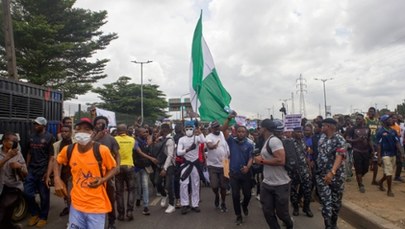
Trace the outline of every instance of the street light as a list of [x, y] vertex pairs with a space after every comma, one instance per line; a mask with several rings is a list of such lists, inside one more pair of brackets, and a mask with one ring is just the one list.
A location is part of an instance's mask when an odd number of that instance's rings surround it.
[[325, 115], [325, 119], [327, 116], [327, 108], [326, 95], [325, 82], [329, 80], [333, 80], [333, 78], [314, 78], [315, 80], [322, 81], [323, 85], [324, 97], [324, 103]]
[[141, 121], [140, 125], [142, 125], [144, 120], [143, 103], [143, 64], [148, 64], [152, 62], [153, 61], [147, 60], [149, 61], [139, 61], [133, 60], [135, 61], [130, 61], [136, 64], [140, 64], [141, 66]]

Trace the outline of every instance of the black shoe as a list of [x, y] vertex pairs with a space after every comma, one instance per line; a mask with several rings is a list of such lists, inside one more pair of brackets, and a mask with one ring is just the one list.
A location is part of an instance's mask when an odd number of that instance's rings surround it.
[[108, 229], [116, 229], [115, 225], [113, 224], [109, 224], [108, 227]]
[[312, 218], [314, 216], [311, 210], [309, 208], [302, 211], [307, 215], [305, 216]]
[[298, 207], [294, 207], [293, 210], [293, 216], [298, 216], [299, 214], [299, 208]]
[[136, 202], [135, 206], [136, 204], [136, 207], [138, 207], [140, 206], [140, 199], [137, 199]]
[[227, 208], [224, 202], [223, 204], [222, 202], [221, 207], [221, 212], [225, 213], [226, 211], [227, 213]]
[[61, 217], [69, 214], [69, 208], [67, 207], [65, 207], [59, 215]]
[[188, 213], [189, 209], [189, 207], [187, 206], [183, 206], [181, 210], [181, 214], [184, 215]]
[[245, 216], [248, 216], [249, 212], [249, 211], [247, 207], [248, 206], [243, 206], [242, 204], [242, 209]]
[[216, 195], [215, 197], [215, 201], [214, 202], [215, 208], [219, 208], [219, 195]]
[[133, 216], [133, 212], [132, 211], [128, 211], [127, 214], [127, 219], [128, 221], [132, 221], [134, 217]]
[[198, 206], [196, 207], [192, 207], [191, 210], [197, 213], [201, 212], [200, 208]]
[[145, 215], [150, 215], [150, 213], [148, 207], [145, 207], [143, 210], [142, 214]]
[[242, 216], [237, 216], [236, 221], [235, 220], [236, 225], [241, 225], [243, 223]]
[[330, 219], [326, 219], [325, 221], [324, 219], [325, 229], [333, 229], [331, 220]]
[[118, 215], [117, 220], [122, 221], [126, 220], [125, 219], [124, 215]]

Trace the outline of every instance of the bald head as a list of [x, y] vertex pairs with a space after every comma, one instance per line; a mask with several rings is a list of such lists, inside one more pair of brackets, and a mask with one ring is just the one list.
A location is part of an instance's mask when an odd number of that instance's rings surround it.
[[127, 129], [128, 129], [126, 124], [119, 124], [117, 127], [117, 133], [120, 134], [127, 134]]

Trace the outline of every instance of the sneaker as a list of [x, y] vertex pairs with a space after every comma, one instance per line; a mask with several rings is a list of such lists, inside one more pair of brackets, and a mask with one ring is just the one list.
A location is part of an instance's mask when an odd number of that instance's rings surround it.
[[224, 213], [227, 212], [227, 208], [224, 202], [223, 204], [222, 202], [221, 206], [220, 210], [222, 210], [220, 211]]
[[162, 196], [161, 193], [157, 192], [156, 195], [157, 197], [161, 197]]
[[29, 220], [28, 221], [27, 225], [29, 226], [33, 226], [37, 224], [40, 219], [39, 220], [39, 216], [31, 216]]
[[215, 197], [215, 201], [214, 202], [215, 208], [217, 208], [218, 210], [219, 206], [219, 195], [216, 195]]
[[136, 202], [136, 207], [139, 207], [140, 205], [140, 199], [137, 199]]
[[181, 204], [180, 199], [176, 199], [175, 209], [176, 207], [176, 209], [180, 209], [181, 208]]
[[117, 218], [117, 220], [122, 221], [126, 220], [125, 219], [124, 215], [120, 214], [119, 214]]
[[134, 217], [133, 216], [133, 212], [132, 211], [128, 211], [127, 214], [127, 219], [128, 221], [132, 221]]
[[187, 206], [183, 206], [181, 210], [181, 214], [184, 215], [188, 213], [189, 209], [189, 207]]
[[142, 214], [147, 216], [151, 214], [150, 213], [148, 207], [144, 207]]
[[360, 193], [365, 193], [365, 189], [364, 185], [360, 185], [359, 188]]
[[242, 209], [245, 216], [248, 216], [249, 212], [247, 206], [242, 206]]
[[40, 220], [36, 223], [36, 227], [39, 228], [41, 228], [45, 226], [47, 224], [47, 220], [42, 219], [38, 219]]
[[395, 196], [393, 192], [392, 191], [388, 191], [387, 194], [388, 197], [394, 197]]
[[197, 213], [201, 212], [200, 208], [198, 206], [196, 207], [192, 207], [191, 210]]
[[243, 223], [242, 216], [237, 216], [236, 220], [235, 224], [236, 222], [236, 225], [241, 225]]
[[314, 216], [311, 210], [309, 209], [305, 209], [307, 210], [303, 210], [303, 211], [306, 215], [308, 217], [312, 218]]
[[167, 201], [168, 197], [166, 196], [167, 197], [162, 197], [161, 200], [161, 207], [166, 207], [167, 203]]
[[166, 208], [165, 213], [169, 213], [168, 214], [175, 212], [175, 207], [174, 206], [169, 204], [167, 210]]
[[69, 208], [67, 207], [65, 207], [59, 215], [61, 217], [69, 214]]

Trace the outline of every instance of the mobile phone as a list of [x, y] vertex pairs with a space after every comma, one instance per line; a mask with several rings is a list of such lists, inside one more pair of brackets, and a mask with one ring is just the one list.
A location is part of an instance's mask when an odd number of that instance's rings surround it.
[[13, 141], [12, 149], [16, 149], [18, 146], [18, 142], [17, 141]]

